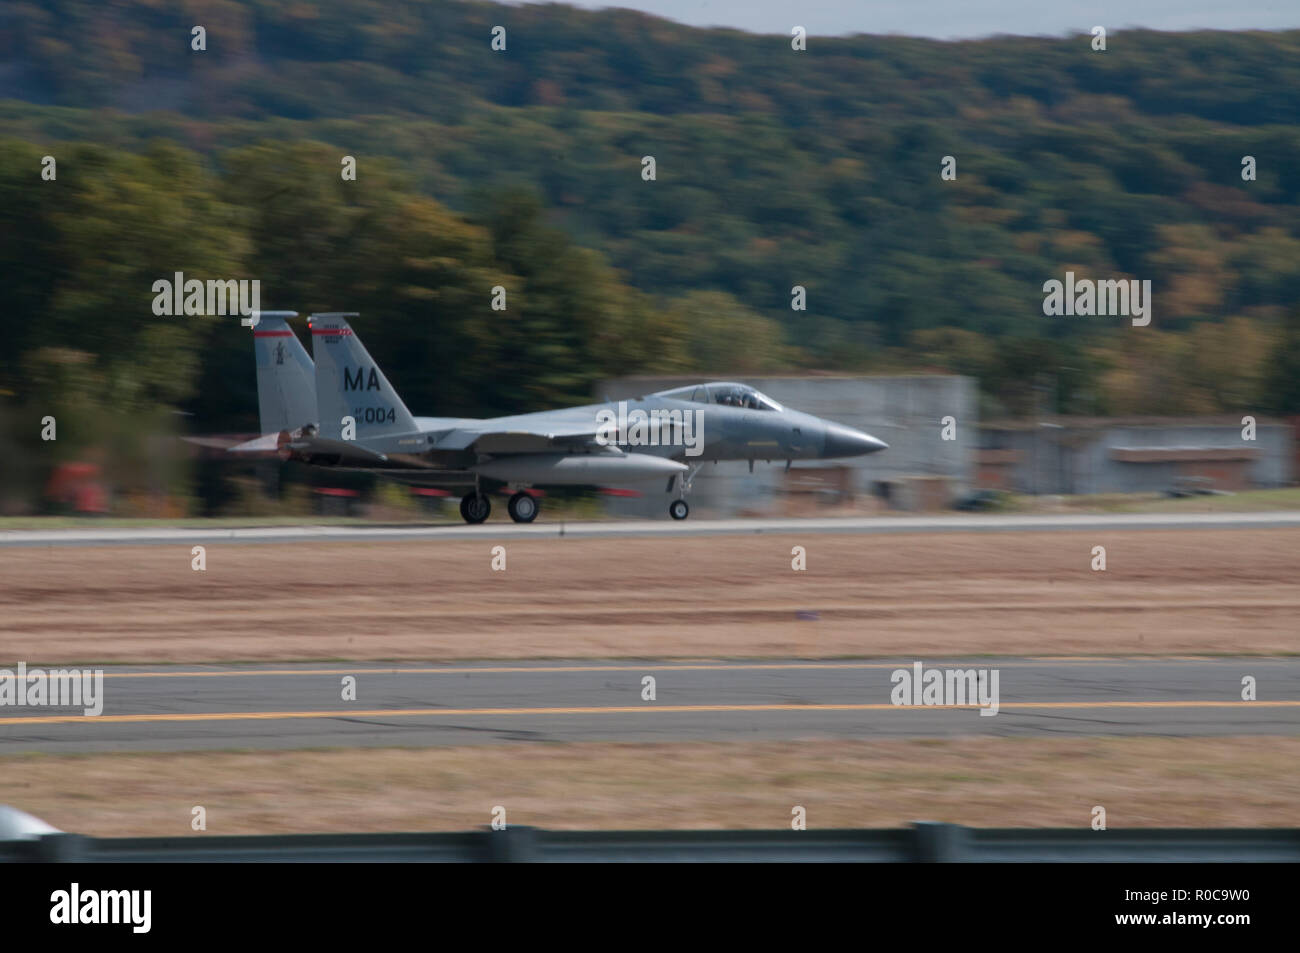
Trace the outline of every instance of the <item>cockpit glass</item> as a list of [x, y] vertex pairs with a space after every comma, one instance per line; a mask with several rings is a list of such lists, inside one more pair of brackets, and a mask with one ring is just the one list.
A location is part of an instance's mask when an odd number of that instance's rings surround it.
[[743, 385], [722, 385], [711, 387], [714, 403], [756, 410], [781, 410], [780, 405], [753, 388]]
[[709, 403], [758, 410], [774, 410], [779, 411], [783, 409], [780, 404], [750, 386], [737, 384], [714, 384], [710, 385], [695, 385], [659, 392], [658, 396], [679, 400], [701, 403]]

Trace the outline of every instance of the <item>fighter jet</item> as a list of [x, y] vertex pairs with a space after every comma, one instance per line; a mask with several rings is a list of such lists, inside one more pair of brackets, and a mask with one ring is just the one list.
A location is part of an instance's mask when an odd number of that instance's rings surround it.
[[371, 472], [414, 486], [469, 487], [459, 505], [466, 523], [483, 523], [492, 511], [482, 480], [500, 481], [515, 490], [506, 508], [514, 522], [527, 523], [538, 517], [539, 503], [527, 488], [564, 485], [628, 486], [664, 479], [670, 517], [681, 521], [690, 513], [685, 498], [697, 473], [706, 463], [729, 460], [746, 461], [786, 461], [853, 457], [886, 449], [887, 443], [858, 430], [785, 407], [751, 387], [736, 382], [712, 382], [667, 390], [627, 400], [488, 419], [414, 417], [348, 323], [357, 313], [318, 313], [309, 317], [315, 364], [287, 322], [297, 312], [261, 312], [253, 328], [262, 437], [231, 448], [235, 451], [277, 450], [283, 459], [351, 471]]

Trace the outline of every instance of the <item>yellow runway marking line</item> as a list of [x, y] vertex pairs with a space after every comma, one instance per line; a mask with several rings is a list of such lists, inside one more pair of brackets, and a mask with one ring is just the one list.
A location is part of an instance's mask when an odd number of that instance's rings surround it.
[[[668, 664], [615, 666], [603, 665], [573, 666], [528, 666], [397, 668], [365, 668], [363, 662], [356, 668], [304, 669], [253, 669], [247, 670], [104, 672], [104, 678], [175, 678], [285, 676], [475, 674], [622, 672], [749, 670], [834, 670], [893, 669], [910, 666], [912, 661], [883, 663], [760, 663]], [[1138, 658], [1034, 657], [1034, 659], [999, 663], [997, 667], [1041, 667], [1045, 664], [1095, 665], [1106, 666], [1139, 663], [1190, 662], [1212, 662], [1220, 660], [1203, 657]], [[928, 665], [955, 659], [925, 659]], [[47, 669], [69, 667], [64, 665], [53, 664], [40, 666]], [[987, 662], [991, 659], [965, 660]]]
[[754, 663], [733, 665], [725, 664], [619, 666], [527, 666], [408, 668], [376, 669], [363, 667], [338, 669], [159, 672], [104, 672], [104, 678], [237, 677], [275, 675], [285, 676], [306, 675], [319, 676], [352, 675], [491, 674], [678, 671], [748, 669], [770, 669], [774, 670], [803, 669], [892, 669], [899, 665], [880, 663], [827, 663], [765, 664]]
[[[0, 718], [0, 725], [28, 725], [86, 723], [129, 723], [354, 718], [412, 717], [624, 714], [798, 712], [950, 710], [980, 710], [978, 705], [944, 706], [940, 705], [904, 706], [882, 703], [857, 704], [662, 705], [603, 707], [416, 709], [142, 714], [85, 716], [71, 715]], [[1300, 708], [1300, 700], [1272, 701], [1116, 701], [1094, 702], [1003, 702], [998, 709], [1043, 709], [1204, 708], [1232, 707], [1246, 709], [1269, 708]]]

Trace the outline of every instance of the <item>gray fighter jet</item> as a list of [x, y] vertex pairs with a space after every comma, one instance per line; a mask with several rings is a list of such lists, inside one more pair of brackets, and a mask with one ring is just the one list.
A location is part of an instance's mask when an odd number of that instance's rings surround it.
[[690, 510], [684, 498], [704, 463], [728, 460], [756, 461], [824, 459], [858, 456], [887, 448], [881, 440], [846, 426], [786, 408], [751, 387], [734, 382], [713, 382], [668, 390], [633, 399], [489, 419], [414, 417], [347, 322], [355, 313], [318, 313], [309, 317], [315, 364], [287, 322], [297, 312], [262, 312], [253, 328], [262, 437], [231, 449], [237, 451], [277, 450], [282, 458], [346, 470], [372, 472], [415, 486], [469, 487], [459, 509], [467, 523], [481, 523], [490, 515], [490, 500], [482, 490], [483, 478], [503, 482], [515, 490], [507, 508], [514, 522], [529, 523], [538, 515], [539, 501], [524, 488], [563, 485], [625, 486], [665, 480], [671, 518], [685, 520]]

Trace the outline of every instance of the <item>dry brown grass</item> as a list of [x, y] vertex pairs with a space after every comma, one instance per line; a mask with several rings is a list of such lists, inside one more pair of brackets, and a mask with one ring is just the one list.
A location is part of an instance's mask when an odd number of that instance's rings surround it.
[[794, 804], [806, 807], [809, 827], [896, 827], [922, 818], [983, 826], [1087, 827], [1094, 804], [1106, 807], [1110, 828], [1154, 826], [1300, 826], [1300, 738], [1217, 738], [997, 739], [645, 744], [489, 745], [480, 747], [236, 753], [29, 755], [0, 758], [0, 802], [16, 805], [66, 830], [102, 836], [188, 835], [193, 805], [206, 807], [209, 834], [465, 830], [488, 824], [493, 805], [506, 806], [508, 822], [554, 829], [779, 828], [788, 825]]
[[[1058, 532], [913, 535], [764, 535], [702, 538], [508, 541], [506, 573], [489, 569], [491, 541], [207, 546], [207, 572], [192, 572], [189, 546], [0, 549], [0, 659], [36, 662], [188, 662], [258, 660], [636, 657], [1285, 653], [1300, 651], [1300, 531], [1281, 529], [1237, 531]], [[1090, 571], [1091, 547], [1107, 547], [1108, 571]], [[793, 545], [808, 549], [808, 571], [791, 571]], [[795, 621], [800, 609], [819, 613], [819, 621]]]

